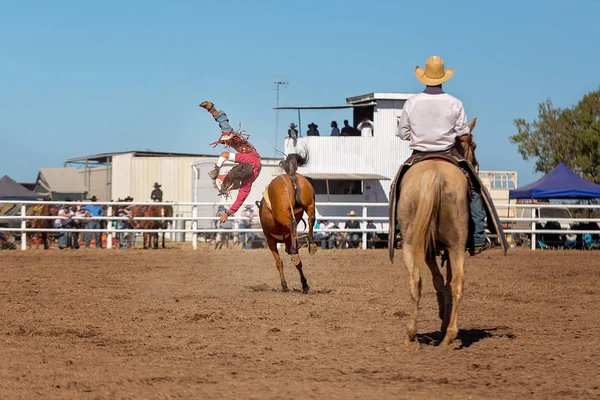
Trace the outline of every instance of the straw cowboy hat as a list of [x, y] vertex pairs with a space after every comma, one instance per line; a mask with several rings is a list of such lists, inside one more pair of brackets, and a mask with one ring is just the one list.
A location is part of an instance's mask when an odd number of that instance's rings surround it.
[[451, 68], [445, 71], [443, 58], [437, 56], [432, 56], [427, 59], [424, 69], [418, 66], [415, 67], [415, 77], [422, 83], [429, 86], [434, 86], [439, 85], [449, 80], [454, 75], [454, 68]]
[[355, 211], [353, 210], [351, 210], [348, 214], [348, 216], [355, 216], [357, 215]]

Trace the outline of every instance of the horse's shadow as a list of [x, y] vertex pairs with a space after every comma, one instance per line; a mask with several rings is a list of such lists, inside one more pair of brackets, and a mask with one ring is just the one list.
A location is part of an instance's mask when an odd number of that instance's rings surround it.
[[[480, 341], [489, 338], [505, 338], [514, 339], [517, 337], [512, 333], [506, 333], [506, 327], [491, 327], [493, 328], [471, 329], [463, 329], [459, 330], [457, 339], [461, 342], [457, 349], [467, 348]], [[416, 340], [419, 344], [433, 346], [439, 346], [444, 336], [440, 331], [418, 334], [417, 335]]]

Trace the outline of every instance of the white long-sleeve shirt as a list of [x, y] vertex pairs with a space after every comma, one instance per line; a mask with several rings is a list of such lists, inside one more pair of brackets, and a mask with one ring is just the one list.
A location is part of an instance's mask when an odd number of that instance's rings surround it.
[[426, 91], [411, 97], [406, 101], [402, 111], [402, 115], [398, 117], [396, 133], [401, 139], [410, 141], [409, 147], [413, 150], [426, 152], [441, 151], [447, 150], [454, 146], [456, 137], [470, 133], [465, 112], [461, 101], [437, 88], [427, 88]]

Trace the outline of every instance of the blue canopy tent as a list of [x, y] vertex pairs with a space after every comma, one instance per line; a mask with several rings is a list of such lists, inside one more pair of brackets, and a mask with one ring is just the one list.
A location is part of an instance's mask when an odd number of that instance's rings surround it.
[[530, 184], [520, 188], [509, 191], [509, 199], [591, 199], [600, 198], [600, 185], [590, 182], [579, 176], [564, 164], [561, 163], [542, 178]]

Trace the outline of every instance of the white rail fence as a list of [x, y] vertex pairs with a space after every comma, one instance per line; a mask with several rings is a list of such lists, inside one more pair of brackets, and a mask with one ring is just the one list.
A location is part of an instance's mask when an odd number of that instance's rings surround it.
[[[218, 221], [218, 216], [199, 216], [199, 209], [206, 207], [211, 209], [211, 214], [220, 205], [228, 206], [230, 204], [218, 203], [203, 203], [181, 202], [177, 203], [161, 202], [81, 202], [0, 200], [0, 206], [7, 204], [18, 204], [21, 211], [15, 215], [0, 215], [0, 232], [13, 232], [21, 235], [21, 250], [27, 250], [27, 233], [76, 233], [99, 232], [106, 234], [106, 248], [111, 249], [114, 236], [119, 233], [192, 233], [192, 247], [197, 250], [198, 235], [210, 233], [263, 233], [261, 228], [244, 229], [239, 227], [243, 218], [237, 215], [229, 217], [234, 223], [233, 229], [211, 228], [203, 228], [198, 226], [199, 221]], [[536, 229], [536, 224], [551, 221], [570, 223], [600, 223], [600, 218], [536, 218], [536, 211], [542, 208], [565, 209], [600, 209], [599, 205], [567, 204], [545, 204], [497, 204], [495, 208], [521, 209], [531, 209], [531, 217], [500, 217], [502, 224], [526, 223], [529, 229], [504, 229], [505, 235], [520, 234], [530, 234], [531, 248], [536, 249], [536, 234], [583, 234], [587, 233], [598, 234], [598, 231], [564, 229], [558, 230]], [[58, 206], [70, 205], [74, 208], [83, 205], [107, 206], [106, 216], [85, 217], [85, 221], [108, 221], [106, 228], [27, 228], [27, 221], [47, 219], [55, 220], [61, 218], [56, 216], [41, 216], [27, 215], [27, 208], [32, 206], [46, 204]], [[177, 208], [191, 208], [190, 216], [156, 217], [134, 217], [135, 221], [155, 220], [170, 221], [169, 229], [118, 229], [111, 223], [117, 221], [130, 221], [132, 218], [115, 216], [114, 212], [120, 208], [130, 206], [167, 205]], [[357, 229], [347, 229], [340, 226], [340, 229], [315, 229], [314, 233], [325, 232], [336, 232], [359, 233], [362, 237], [362, 248], [367, 249], [367, 233], [388, 233], [389, 217], [369, 216], [369, 208], [389, 208], [388, 203], [335, 203], [317, 202], [316, 206], [329, 206], [352, 207], [363, 210], [360, 216], [339, 216], [317, 215], [318, 220], [338, 221], [355, 220], [361, 222], [372, 221], [382, 226], [374, 229], [361, 228]], [[3, 221], [19, 221], [19, 227], [3, 227]], [[308, 230], [301, 222], [299, 232], [305, 234]], [[177, 228], [177, 221], [183, 221], [183, 228]], [[190, 228], [185, 227], [186, 222], [190, 222]], [[75, 221], [83, 218], [71, 217]]]

